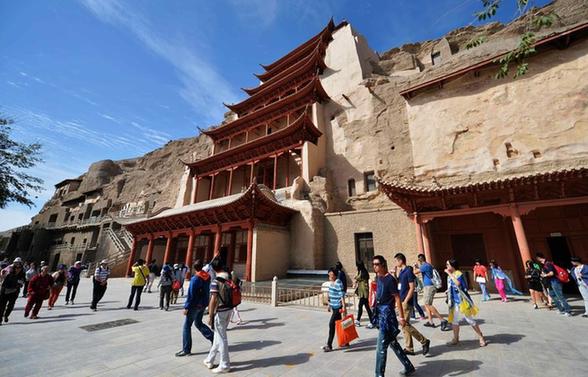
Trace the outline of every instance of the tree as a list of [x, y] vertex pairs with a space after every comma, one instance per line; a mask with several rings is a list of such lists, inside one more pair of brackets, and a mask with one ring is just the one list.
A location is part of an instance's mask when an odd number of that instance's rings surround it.
[[32, 192], [39, 192], [42, 188], [42, 180], [25, 173], [23, 170], [33, 167], [41, 161], [40, 154], [41, 145], [37, 143], [28, 144], [16, 142], [10, 138], [12, 130], [10, 126], [14, 122], [10, 119], [0, 116], [0, 208], [4, 208], [9, 202], [16, 202], [30, 207], [34, 204], [30, 197]]
[[[516, 49], [507, 53], [496, 61], [500, 66], [498, 71], [495, 76], [498, 79], [508, 77], [511, 69], [511, 64], [516, 64], [516, 69], [513, 77], [517, 78], [525, 74], [528, 70], [528, 64], [525, 60], [535, 52], [534, 44], [536, 43], [535, 32], [544, 27], [548, 27], [552, 25], [556, 15], [553, 13], [544, 14], [541, 12], [535, 12], [529, 17], [525, 27], [525, 31], [521, 36], [519, 43]], [[476, 13], [476, 18], [480, 21], [488, 20], [495, 16], [504, 0], [481, 0], [483, 7], [482, 11]], [[516, 2], [518, 17], [521, 17], [529, 12], [535, 4], [535, 0], [511, 0]], [[479, 46], [487, 40], [486, 36], [480, 36], [468, 42], [466, 48], [471, 48]]]

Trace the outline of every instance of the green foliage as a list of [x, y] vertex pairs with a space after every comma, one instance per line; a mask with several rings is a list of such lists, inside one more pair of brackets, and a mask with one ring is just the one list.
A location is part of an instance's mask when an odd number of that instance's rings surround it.
[[0, 208], [4, 208], [8, 203], [15, 202], [29, 206], [34, 205], [30, 198], [31, 192], [39, 192], [42, 188], [42, 180], [25, 173], [23, 169], [31, 168], [41, 161], [40, 154], [41, 145], [37, 143], [28, 144], [16, 142], [10, 138], [12, 129], [10, 125], [14, 123], [11, 119], [0, 117]]
[[[513, 76], [515, 79], [527, 73], [529, 66], [525, 59], [536, 52], [534, 45], [536, 41], [535, 36], [530, 30], [538, 30], [542, 28], [552, 26], [555, 19], [555, 14], [538, 14], [530, 17], [526, 27], [527, 31], [523, 34], [516, 49], [506, 54], [495, 62], [500, 65], [498, 71], [495, 76], [498, 80], [509, 76], [511, 65], [516, 64], [515, 72]], [[495, 16], [500, 6], [502, 0], [481, 0], [483, 6], [483, 10], [475, 14], [479, 21], [485, 21]], [[521, 16], [528, 12], [528, 6], [533, 4], [534, 0], [515, 0], [518, 8], [519, 16]], [[485, 42], [481, 37], [470, 40], [466, 45], [466, 49], [476, 47]]]
[[478, 46], [486, 42], [487, 41], [487, 37], [484, 35], [471, 39], [466, 45], [466, 49], [470, 49]]

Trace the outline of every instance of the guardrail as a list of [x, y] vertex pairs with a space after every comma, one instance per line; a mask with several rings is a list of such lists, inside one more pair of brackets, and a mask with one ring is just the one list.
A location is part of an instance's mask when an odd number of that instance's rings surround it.
[[253, 282], [244, 282], [241, 288], [242, 298], [244, 300], [259, 303], [268, 304], [272, 304], [272, 287], [265, 285], [260, 285]]

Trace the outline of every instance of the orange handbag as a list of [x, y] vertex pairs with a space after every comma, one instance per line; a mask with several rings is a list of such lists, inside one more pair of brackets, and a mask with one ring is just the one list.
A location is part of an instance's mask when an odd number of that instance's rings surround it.
[[335, 322], [337, 339], [339, 347], [341, 347], [348, 344], [359, 337], [357, 333], [356, 328], [354, 322], [354, 316], [351, 314], [344, 316], [341, 320]]

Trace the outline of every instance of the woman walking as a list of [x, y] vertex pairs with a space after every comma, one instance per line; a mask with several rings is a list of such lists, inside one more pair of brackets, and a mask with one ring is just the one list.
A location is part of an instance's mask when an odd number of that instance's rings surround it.
[[44, 300], [48, 299], [50, 295], [50, 290], [53, 283], [53, 278], [49, 273], [49, 266], [43, 266], [40, 273], [32, 278], [28, 286], [28, 300], [25, 307], [24, 318], [29, 317], [29, 313], [32, 312], [30, 319], [39, 319], [38, 315]]
[[67, 274], [67, 280], [66, 301], [66, 305], [70, 304], [74, 306], [74, 302], [77, 290], [80, 280], [80, 275], [82, 270], [81, 261], [76, 261], [73, 266], [70, 267]]
[[329, 284], [328, 298], [329, 304], [328, 309], [331, 313], [331, 317], [329, 323], [329, 332], [327, 344], [321, 348], [325, 352], [329, 352], [333, 350], [332, 345], [335, 334], [335, 329], [336, 321], [342, 320], [342, 312], [345, 313], [345, 303], [343, 285], [341, 281], [337, 277], [337, 271], [335, 268], [331, 268], [328, 272], [330, 286]]
[[60, 264], [57, 271], [52, 275], [54, 282], [51, 288], [51, 291], [48, 303], [48, 310], [52, 310], [59, 296], [59, 295], [66, 283], [66, 267], [64, 264]]
[[20, 292], [20, 290], [23, 286], [25, 281], [25, 274], [21, 258], [16, 258], [11, 266], [8, 266], [0, 272], [2, 282], [0, 286], [0, 326], [4, 320], [4, 322], [8, 322], [10, 316]]
[[359, 299], [358, 308], [357, 318], [354, 324], [359, 327], [364, 307], [368, 315], [369, 323], [372, 323], [373, 314], [369, 305], [368, 306], [369, 290], [369, 274], [363, 262], [359, 260], [356, 264], [357, 269], [357, 273], [354, 279], [354, 286], [355, 292]]
[[572, 257], [571, 260], [573, 267], [571, 275], [578, 285], [580, 292], [584, 302], [585, 308], [585, 312], [581, 317], [588, 317], [588, 265], [583, 264], [579, 257]]
[[474, 268], [473, 266], [474, 278], [478, 284], [482, 293], [482, 301], [486, 301], [490, 300], [490, 296], [487, 291], [486, 285], [488, 280], [487, 267], [482, 264], [480, 259], [476, 257]]
[[491, 260], [490, 264], [492, 276], [495, 283], [496, 288], [503, 302], [507, 302], [508, 300], [506, 293], [507, 291], [512, 294], [518, 295], [522, 295], [522, 293], [514, 288], [510, 279], [507, 275], [496, 262], [497, 261]]
[[467, 283], [461, 271], [459, 271], [459, 266], [456, 260], [451, 259], [446, 262], [446, 272], [448, 276], [447, 282], [448, 288], [449, 315], [448, 320], [452, 324], [453, 334], [453, 339], [446, 344], [453, 347], [459, 343], [459, 324], [460, 316], [463, 316], [466, 321], [473, 329], [479, 338], [479, 343], [480, 347], [485, 347], [487, 343], [483, 335], [479, 326], [473, 318], [477, 314], [478, 310], [474, 304], [468, 292]]
[[540, 301], [547, 304], [546, 299], [543, 293], [543, 287], [541, 281], [541, 271], [539, 267], [531, 260], [526, 260], [526, 267], [525, 278], [527, 281], [529, 290], [534, 309], [538, 309], [538, 304]]
[[170, 298], [172, 289], [172, 285], [175, 279], [171, 269], [168, 265], [164, 265], [158, 285], [160, 292], [160, 297], [159, 306], [160, 310], [164, 310], [164, 296], [165, 298], [165, 310], [167, 311], [169, 310]]

